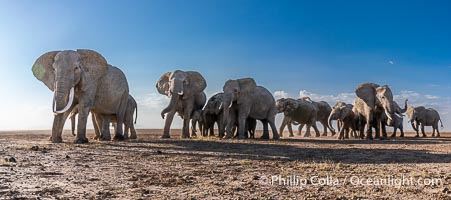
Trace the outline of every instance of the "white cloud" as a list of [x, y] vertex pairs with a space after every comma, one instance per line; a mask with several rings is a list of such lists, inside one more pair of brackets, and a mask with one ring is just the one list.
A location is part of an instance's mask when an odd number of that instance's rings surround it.
[[299, 97], [304, 97], [308, 96], [309, 97], [314, 101], [325, 101], [332, 105], [339, 101], [342, 102], [353, 104], [356, 95], [353, 93], [348, 93], [346, 92], [340, 93], [333, 95], [318, 94], [304, 90], [301, 90], [299, 93]]
[[394, 63], [394, 61], [390, 61], [392, 60], [388, 61], [389, 64], [393, 65]]
[[275, 91], [274, 93], [274, 97], [275, 99], [286, 98], [288, 97], [288, 93], [284, 91]]

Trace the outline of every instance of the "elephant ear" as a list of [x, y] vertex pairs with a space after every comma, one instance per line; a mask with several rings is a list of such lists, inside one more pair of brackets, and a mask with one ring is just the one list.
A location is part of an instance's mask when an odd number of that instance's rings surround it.
[[157, 89], [160, 94], [168, 96], [170, 94], [169, 89], [170, 91], [170, 86], [169, 79], [172, 74], [172, 72], [166, 72], [166, 73], [162, 75], [158, 81], [157, 80], [156, 87]]
[[91, 82], [91, 81], [95, 82], [106, 74], [108, 70], [109, 66], [106, 60], [101, 54], [97, 52], [92, 50], [82, 49], [77, 49], [77, 53], [78, 53], [80, 57], [79, 56], [81, 67], [82, 69], [85, 74], [84, 76], [86, 81]]
[[358, 85], [355, 91], [356, 95], [366, 103], [369, 107], [374, 108], [376, 99], [376, 88], [380, 86], [379, 85], [372, 83], [365, 83]]
[[189, 84], [189, 89], [191, 93], [191, 94], [195, 94], [203, 92], [206, 87], [207, 86], [206, 81], [202, 75], [198, 72], [192, 71], [187, 71]]
[[39, 57], [35, 62], [32, 67], [32, 71], [34, 76], [39, 80], [43, 82], [51, 91], [54, 91], [55, 74], [54, 72], [53, 65], [55, 57], [60, 51], [52, 51], [44, 54]]
[[250, 78], [242, 78], [244, 79], [239, 79], [237, 80], [240, 88], [240, 92], [245, 93], [252, 92], [257, 86], [257, 85], [254, 79]]

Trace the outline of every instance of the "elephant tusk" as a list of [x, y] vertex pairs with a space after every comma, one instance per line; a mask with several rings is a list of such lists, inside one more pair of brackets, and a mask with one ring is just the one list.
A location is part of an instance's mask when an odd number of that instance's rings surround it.
[[219, 107], [219, 110], [221, 110], [223, 106], [223, 102], [222, 101]]
[[72, 87], [70, 91], [69, 98], [69, 100], [67, 104], [63, 109], [58, 111], [57, 109], [56, 111], [56, 105], [55, 98], [54, 96], [53, 103], [53, 110], [54, 114], [61, 114], [66, 112], [72, 105], [74, 98], [74, 87]]
[[185, 92], [182, 91], [178, 92], [178, 95], [183, 95], [184, 93]]
[[231, 104], [227, 107], [230, 109], [232, 107], [233, 103], [234, 102], [230, 103]]
[[389, 120], [393, 120], [390, 114], [390, 112], [389, 114], [387, 110], [385, 110], [385, 113], [389, 119]]

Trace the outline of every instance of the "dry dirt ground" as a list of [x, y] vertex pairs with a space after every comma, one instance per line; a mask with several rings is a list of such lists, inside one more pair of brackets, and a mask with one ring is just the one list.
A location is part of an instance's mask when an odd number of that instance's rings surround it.
[[[180, 139], [180, 131], [172, 130], [172, 139], [160, 139], [161, 130], [138, 130], [139, 140], [120, 142], [102, 142], [92, 141], [84, 145], [75, 145], [71, 143], [73, 137], [67, 132], [62, 136], [66, 143], [53, 144], [48, 141], [49, 131], [0, 132], [0, 199], [295, 199], [451, 199], [451, 133], [443, 134], [441, 138], [412, 138], [413, 134], [407, 134], [407, 138], [398, 138], [384, 141], [376, 140], [372, 141], [356, 140], [338, 141], [331, 137], [311, 138], [298, 137], [276, 141], [254, 140], [225, 140], [213, 138]], [[87, 135], [92, 137], [92, 131]]]

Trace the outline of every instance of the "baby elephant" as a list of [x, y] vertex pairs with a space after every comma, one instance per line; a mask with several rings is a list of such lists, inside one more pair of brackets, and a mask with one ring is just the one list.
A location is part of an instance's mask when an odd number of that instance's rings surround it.
[[342, 139], [349, 138], [349, 132], [352, 131], [354, 135], [354, 137], [357, 137], [356, 130], [357, 132], [358, 123], [358, 119], [354, 112], [352, 111], [352, 107], [348, 106], [341, 106], [339, 107], [334, 107], [334, 108], [331, 112], [328, 118], [328, 125], [330, 129], [334, 131], [334, 129], [331, 122], [333, 120], [338, 120], [339, 124], [341, 125], [338, 137], [338, 139]]
[[207, 136], [205, 135], [204, 134], [204, 119], [203, 114], [204, 116], [203, 110], [195, 110], [192, 115], [191, 120], [192, 125], [191, 128], [191, 137], [196, 137], [197, 129], [197, 124], [198, 124], [200, 132], [202, 136]]
[[[130, 95], [129, 94], [128, 101], [126, 111], [124, 119], [124, 123], [125, 127], [124, 132], [124, 138], [128, 140], [128, 135], [130, 130], [130, 139], [137, 139], [136, 131], [134, 127], [134, 124], [136, 124], [137, 117], [138, 113], [137, 104], [134, 98]], [[74, 133], [75, 129], [75, 122], [76, 116], [78, 113], [78, 105], [76, 105], [71, 112], [70, 116], [71, 120], [72, 130], [72, 134], [75, 135]], [[101, 130], [96, 126], [94, 121], [94, 117], [93, 116], [93, 120], [95, 132], [96, 135], [94, 139], [99, 139]], [[116, 133], [116, 117], [114, 114], [111, 118], [111, 121]], [[135, 113], [135, 117], [134, 119], [134, 115]]]

